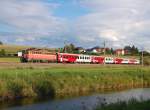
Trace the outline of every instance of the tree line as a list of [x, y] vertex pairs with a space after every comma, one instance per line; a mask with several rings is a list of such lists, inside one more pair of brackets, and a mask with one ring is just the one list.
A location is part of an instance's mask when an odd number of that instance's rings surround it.
[[[78, 51], [76, 46], [75, 45], [71, 43], [72, 44], [65, 45], [63, 49], [62, 47], [60, 52], [59, 50], [59, 52], [74, 53], [82, 53], [85, 54], [83, 53], [90, 54], [97, 54], [98, 56], [98, 53], [84, 52], [80, 52]], [[127, 45], [128, 46], [124, 46], [124, 48], [123, 48], [127, 56], [128, 55], [140, 55], [141, 53], [142, 52], [138, 49], [139, 48], [134, 45], [131, 46]], [[115, 54], [115, 50], [112, 48], [108, 49], [105, 50], [106, 54]], [[150, 55], [150, 53], [146, 51], [144, 51], [144, 55]], [[85, 48], [81, 47], [79, 47], [83, 49]], [[103, 54], [102, 52], [101, 54]]]

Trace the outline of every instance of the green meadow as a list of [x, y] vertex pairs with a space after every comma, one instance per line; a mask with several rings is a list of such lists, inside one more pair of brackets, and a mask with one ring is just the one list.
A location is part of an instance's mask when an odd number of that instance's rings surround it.
[[18, 62], [19, 63], [20, 62], [20, 58], [16, 57], [0, 57], [0, 63], [6, 62], [9, 63], [17, 63]]
[[26, 67], [28, 66], [22, 67], [17, 66], [12, 68], [0, 68], [0, 99], [3, 100], [19, 98], [32, 97], [42, 97], [46, 96], [53, 97], [57, 97], [65, 95], [82, 94], [86, 93], [87, 92], [91, 92], [108, 91], [125, 89], [129, 88], [146, 87], [150, 87], [150, 67], [148, 66], [144, 67], [138, 66], [128, 66], [114, 65], [116, 66], [108, 65], [104, 66], [100, 65], [86, 65], [82, 64], [78, 65], [78, 64], [74, 65], [66, 64], [54, 64], [57, 66], [47, 65], [46, 68], [39, 68], [35, 66], [37, 65]]

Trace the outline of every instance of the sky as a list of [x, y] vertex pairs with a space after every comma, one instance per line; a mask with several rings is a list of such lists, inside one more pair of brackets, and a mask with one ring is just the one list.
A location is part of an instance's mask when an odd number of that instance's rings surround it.
[[81, 47], [89, 48], [95, 46], [103, 46], [103, 42], [105, 41], [107, 47], [122, 48], [126, 45], [134, 45], [141, 49], [150, 51], [150, 0], [0, 0], [0, 41], [1, 41], [7, 44], [25, 45], [45, 47], [60, 47], [64, 46], [64, 42], [68, 43], [72, 43], [78, 46], [83, 46]]

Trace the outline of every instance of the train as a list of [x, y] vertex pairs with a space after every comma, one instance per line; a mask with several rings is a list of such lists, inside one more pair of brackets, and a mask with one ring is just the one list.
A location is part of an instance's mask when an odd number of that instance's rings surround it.
[[81, 54], [64, 53], [56, 52], [50, 52], [50, 51], [46, 49], [42, 49], [30, 48], [31, 49], [27, 49], [20, 52], [18, 52], [18, 56], [20, 57], [22, 63], [23, 62], [45, 62], [52, 63], [50, 62], [65, 63], [81, 63], [98, 64], [140, 64], [140, 60], [135, 58], [122, 58], [118, 57], [104, 56], [89, 55]]

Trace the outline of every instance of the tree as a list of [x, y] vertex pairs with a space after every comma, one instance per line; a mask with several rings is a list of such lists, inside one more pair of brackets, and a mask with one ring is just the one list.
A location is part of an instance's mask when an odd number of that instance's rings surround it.
[[0, 52], [1, 57], [2, 56], [5, 56], [6, 52], [5, 53], [5, 49], [2, 49]]
[[133, 55], [135, 55], [139, 53], [139, 52], [138, 48], [133, 45], [131, 49], [132, 56]]
[[3, 45], [3, 43], [4, 42], [0, 41], [0, 45]]
[[125, 50], [131, 51], [131, 47], [129, 46], [125, 46], [124, 49]]
[[111, 50], [109, 49], [105, 49], [106, 54], [111, 54]]
[[73, 45], [72, 43], [68, 45], [65, 45], [64, 50], [64, 52], [70, 53], [74, 53], [75, 49], [74, 43]]
[[71, 43], [70, 46], [71, 51], [74, 52], [75, 48], [75, 45]]
[[112, 55], [113, 53], [114, 55], [114, 51], [112, 47], [110, 51]]

